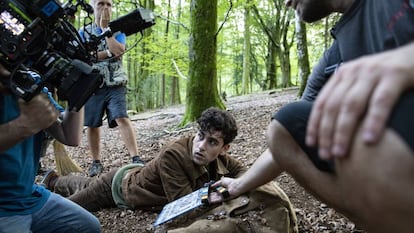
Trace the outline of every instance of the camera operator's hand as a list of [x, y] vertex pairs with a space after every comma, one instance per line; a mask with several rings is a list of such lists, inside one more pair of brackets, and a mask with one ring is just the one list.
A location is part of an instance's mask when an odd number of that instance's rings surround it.
[[19, 103], [20, 115], [15, 119], [2, 124], [0, 124], [0, 152], [5, 151], [28, 137], [33, 135], [44, 129], [48, 128], [56, 122], [58, 118], [59, 112], [53, 105], [48, 98], [46, 94], [40, 94], [32, 98], [28, 103], [21, 99], [20, 98]]
[[21, 99], [19, 100], [20, 116], [15, 120], [15, 124], [22, 136], [27, 137], [32, 135], [44, 129], [49, 128], [52, 124], [56, 122], [59, 116], [59, 111], [55, 107], [50, 101], [46, 94], [42, 93], [34, 97], [28, 102]]

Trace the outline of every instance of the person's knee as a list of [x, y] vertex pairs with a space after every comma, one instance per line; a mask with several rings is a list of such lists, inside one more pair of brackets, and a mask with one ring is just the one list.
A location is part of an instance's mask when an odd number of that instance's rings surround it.
[[91, 230], [93, 230], [90, 232], [101, 232], [102, 230], [102, 228], [100, 222], [98, 218], [94, 216], [94, 218], [92, 224], [89, 226], [91, 226]]
[[288, 137], [292, 137], [290, 135], [284, 126], [276, 120], [272, 120], [268, 127], [267, 134], [267, 142], [271, 150], [276, 149], [282, 145], [281, 143]]
[[283, 134], [283, 126], [276, 120], [272, 120], [268, 127], [267, 134], [267, 143], [270, 150], [273, 156], [280, 154], [277, 152], [281, 145], [281, 141], [285, 140], [284, 139]]
[[94, 135], [92, 136], [96, 135], [99, 135], [100, 131], [100, 127], [88, 127], [87, 130], [88, 135]]
[[289, 168], [294, 167], [295, 162], [303, 152], [290, 134], [284, 126], [276, 120], [272, 120], [268, 128], [267, 135], [267, 141], [269, 149], [275, 161], [282, 166], [284, 170], [289, 170]]
[[121, 127], [128, 126], [130, 125], [130, 119], [126, 117], [123, 117], [115, 119], [116, 123]]
[[267, 134], [267, 139], [269, 146], [273, 145], [274, 140], [277, 133], [280, 126], [280, 125], [276, 120], [272, 120], [268, 127]]
[[71, 230], [78, 232], [93, 233], [98, 233], [102, 231], [101, 223], [100, 222], [98, 218], [92, 214], [86, 211], [84, 211], [78, 215], [79, 217], [78, 222], [73, 223], [74, 225]]

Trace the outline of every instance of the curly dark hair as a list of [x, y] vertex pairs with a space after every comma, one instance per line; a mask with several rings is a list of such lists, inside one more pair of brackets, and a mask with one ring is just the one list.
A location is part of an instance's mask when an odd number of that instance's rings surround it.
[[212, 133], [214, 131], [219, 131], [222, 133], [223, 139], [225, 145], [231, 143], [237, 135], [238, 128], [237, 127], [236, 121], [232, 115], [228, 112], [224, 110], [219, 109], [215, 107], [210, 107], [202, 112], [202, 114], [197, 121], [200, 131], [208, 132]]

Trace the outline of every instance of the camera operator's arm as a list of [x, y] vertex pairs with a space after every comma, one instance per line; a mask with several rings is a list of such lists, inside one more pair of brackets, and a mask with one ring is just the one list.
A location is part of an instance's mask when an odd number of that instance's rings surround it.
[[[19, 100], [19, 105], [20, 115], [10, 121], [0, 124], [0, 152], [5, 151], [28, 137], [37, 133], [42, 130], [51, 126], [58, 118], [58, 112], [45, 94], [39, 94], [30, 101], [26, 102], [22, 100]], [[8, 78], [10, 74], [0, 63], [0, 78]], [[0, 95], [5, 96], [10, 94], [9, 90], [0, 81]], [[7, 111], [7, 109], [3, 109], [3, 111]]]
[[[113, 37], [106, 37], [105, 39], [106, 41], [108, 46], [108, 50], [103, 51], [99, 51], [97, 55], [98, 55], [98, 61], [105, 60], [103, 59], [108, 59], [114, 57], [120, 56], [124, 53], [125, 49], [125, 44], [122, 43], [118, 41], [118, 35], [117, 37], [111, 36]], [[124, 38], [120, 40], [125, 40], [125, 36], [123, 34], [119, 36], [123, 36]]]
[[[19, 103], [20, 115], [16, 118], [10, 121], [0, 125], [0, 151], [5, 151], [26, 138], [35, 134], [44, 129], [50, 127], [53, 123], [57, 121], [59, 114], [55, 107], [49, 100], [46, 94], [42, 93], [32, 98], [28, 103], [21, 99], [20, 98]], [[1, 95], [9, 95], [2, 92]]]
[[71, 146], [77, 146], [80, 142], [82, 135], [82, 130], [84, 115], [84, 111], [82, 107], [78, 112], [72, 111], [66, 111], [63, 116], [63, 121], [57, 121], [50, 127], [46, 131], [50, 133], [53, 137], [64, 144]]
[[[117, 40], [118, 39], [113, 36], [109, 37], [105, 37], [106, 42], [108, 46], [108, 49], [111, 54], [110, 56], [118, 56], [122, 55], [125, 50], [125, 45]], [[100, 27], [104, 29], [109, 27], [110, 17], [111, 19], [111, 14], [108, 8], [104, 8], [102, 11], [100, 21]], [[106, 51], [103, 52], [107, 53]]]
[[113, 56], [118, 56], [122, 55], [125, 51], [125, 45], [117, 41], [117, 39], [113, 36], [111, 37], [107, 37], [105, 38], [110, 52], [111, 52]]

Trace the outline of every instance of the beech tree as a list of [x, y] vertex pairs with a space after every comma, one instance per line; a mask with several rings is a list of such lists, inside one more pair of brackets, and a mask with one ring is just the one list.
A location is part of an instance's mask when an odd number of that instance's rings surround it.
[[298, 66], [299, 71], [298, 74], [300, 82], [300, 86], [298, 94], [299, 98], [302, 94], [305, 88], [310, 71], [309, 59], [307, 42], [306, 27], [305, 23], [301, 21], [300, 20], [298, 16], [296, 14], [295, 21], [296, 34], [297, 44]]
[[217, 0], [191, 0], [190, 11], [190, 30], [191, 30], [189, 42], [189, 77], [187, 82], [186, 107], [185, 113], [181, 125], [194, 121], [201, 115], [202, 111], [209, 107], [214, 106], [224, 109], [225, 107], [219, 95], [217, 87], [217, 66], [216, 62], [217, 44]]

